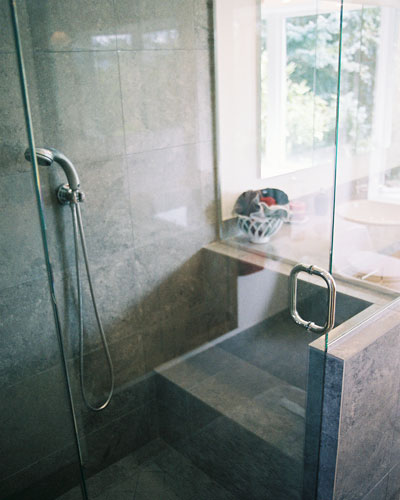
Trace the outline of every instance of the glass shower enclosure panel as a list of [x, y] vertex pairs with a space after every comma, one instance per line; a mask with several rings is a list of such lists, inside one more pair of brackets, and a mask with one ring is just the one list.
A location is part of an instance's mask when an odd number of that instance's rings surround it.
[[332, 233], [332, 221], [336, 150], [335, 144], [339, 66], [340, 6], [339, 2], [310, 0], [301, 2], [265, 1], [254, 6], [254, 2], [232, 2], [231, 7], [237, 28], [233, 29], [228, 2], [216, 2], [220, 28], [217, 40], [217, 74], [219, 89], [219, 130], [220, 176], [224, 238], [246, 246], [248, 238], [237, 230], [233, 216], [235, 199], [245, 190], [280, 189], [288, 196], [288, 209], [290, 213], [278, 233], [268, 240], [252, 246], [255, 252], [294, 262], [305, 261], [329, 270]]
[[51, 295], [49, 290], [40, 224], [41, 209], [35, 194], [35, 184], [32, 167], [23, 157], [28, 140], [18, 61], [10, 10], [8, 1], [2, 0], [0, 6], [0, 172], [1, 179], [0, 196], [0, 387], [1, 408], [0, 415], [0, 500], [13, 499], [54, 498], [80, 482], [80, 468], [63, 363], [54, 326]]
[[[83, 336], [80, 332], [76, 274], [77, 261], [84, 270], [82, 251], [76, 260], [70, 206], [60, 204], [55, 190], [68, 181], [57, 163], [39, 166], [50, 253], [80, 444], [88, 498], [187, 499], [313, 499], [316, 489], [326, 334], [314, 334], [295, 324], [289, 315], [289, 275], [298, 262], [330, 269], [330, 243], [335, 155], [337, 65], [339, 60], [340, 4], [326, 1], [295, 3], [234, 0], [198, 1], [84, 1], [17, 0], [36, 146], [56, 149], [69, 158], [78, 173], [86, 201], [74, 199], [81, 207], [95, 294], [113, 364], [114, 384], [107, 365], [107, 357], [92, 307], [87, 276], [82, 272]], [[245, 234], [239, 235], [231, 213], [237, 197], [246, 190], [280, 189], [289, 197], [290, 213], [270, 242], [256, 245]], [[326, 293], [321, 282], [302, 272], [298, 286], [298, 311], [303, 318], [322, 326], [326, 320]], [[367, 305], [360, 299], [351, 300], [340, 290], [338, 302], [352, 304], [337, 320], [336, 327]], [[114, 385], [111, 402], [101, 411], [90, 410], [82, 394], [95, 406], [104, 402]], [[78, 483], [65, 494], [63, 500], [81, 496]], [[26, 145], [17, 144], [21, 160]]]
[[337, 196], [333, 264], [334, 271], [350, 280], [363, 284], [366, 288], [378, 290], [383, 295], [398, 295], [400, 290], [399, 243], [400, 239], [399, 184], [398, 178], [399, 174], [398, 107], [400, 66], [399, 55], [400, 11], [393, 2], [360, 2], [356, 5], [345, 1], [343, 17], [343, 40], [339, 122]]

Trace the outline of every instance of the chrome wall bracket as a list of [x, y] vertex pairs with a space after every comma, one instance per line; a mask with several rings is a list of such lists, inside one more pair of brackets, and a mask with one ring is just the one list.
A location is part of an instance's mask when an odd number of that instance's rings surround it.
[[[334, 326], [336, 303], [336, 286], [334, 278], [325, 270], [316, 266], [307, 266], [303, 264], [297, 264], [292, 270], [289, 277], [290, 297], [290, 313], [294, 321], [299, 325], [303, 327], [308, 331], [315, 333], [321, 334], [329, 332]], [[321, 277], [327, 285], [328, 291], [328, 307], [327, 320], [324, 326], [317, 325], [311, 321], [304, 320], [299, 314], [297, 310], [297, 286], [298, 274], [302, 272]]]
[[84, 192], [79, 189], [74, 191], [70, 188], [69, 184], [60, 185], [57, 189], [56, 194], [57, 194], [57, 198], [60, 204], [65, 205], [72, 203], [80, 203], [84, 201], [85, 197]]

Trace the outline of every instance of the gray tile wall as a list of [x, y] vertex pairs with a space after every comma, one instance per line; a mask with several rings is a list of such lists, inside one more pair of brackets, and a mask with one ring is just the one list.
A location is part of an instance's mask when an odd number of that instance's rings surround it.
[[[71, 0], [66, 7], [64, 0], [17, 1], [37, 146], [57, 147], [73, 161], [88, 199], [82, 208], [97, 298], [116, 371], [116, 396], [108, 412], [99, 417], [88, 414], [81, 404], [76, 361], [78, 350], [74, 263], [70, 209], [58, 206], [53, 192], [65, 179], [60, 167], [40, 167], [49, 243], [65, 343], [69, 357], [81, 435], [85, 437], [84, 456], [94, 470], [93, 457], [100, 462], [109, 450], [98, 450], [94, 436], [101, 426], [115, 442], [116, 422], [135, 411], [147, 416], [154, 402], [152, 385], [144, 376], [157, 365], [224, 332], [235, 322], [226, 297], [226, 274], [212, 274], [209, 260], [200, 249], [215, 238], [217, 225], [214, 180], [211, 1], [205, 0], [114, 0]], [[0, 364], [6, 391], [17, 385], [30, 387], [34, 376], [39, 389], [51, 371], [59, 369], [58, 349], [49, 300], [30, 166], [22, 157], [27, 143], [7, 1], [1, 0], [0, 61], [0, 82], [1, 98], [0, 201], [2, 212], [0, 223], [0, 306], [2, 314], [2, 354]], [[85, 343], [88, 393], [92, 399], [105, 395], [109, 381], [99, 338], [85, 285]], [[29, 466], [34, 458], [21, 452], [19, 462], [13, 462], [13, 473]], [[42, 457], [70, 443], [62, 441], [50, 439], [52, 450], [44, 450]], [[33, 427], [25, 425], [21, 439], [27, 447]], [[20, 411], [30, 403], [20, 395]], [[146, 435], [153, 436], [158, 429], [149, 430]]]
[[[69, 477], [78, 482], [76, 450], [73, 445], [73, 433], [54, 325], [41, 239], [39, 220], [30, 165], [24, 160], [23, 155], [27, 140], [17, 63], [8, 1], [0, 0], [0, 7], [0, 235], [0, 397], [2, 402], [0, 416], [0, 497], [5, 498], [16, 491], [28, 487], [33, 480], [38, 481], [59, 469], [61, 465], [69, 470]], [[23, 21], [24, 15], [23, 8], [20, 13]], [[33, 109], [38, 110], [33, 99]]]
[[[199, 316], [208, 304], [203, 273], [204, 266], [199, 251], [203, 245], [216, 238], [211, 74], [210, 3], [205, 0], [165, 1], [156, 0], [139, 2], [102, 0], [97, 2], [73, 0], [67, 10], [61, 0], [26, 2], [27, 18], [23, 33], [24, 46], [33, 51], [28, 78], [34, 85], [38, 110], [34, 117], [35, 132], [39, 130], [42, 143], [60, 149], [73, 161], [80, 175], [87, 200], [82, 207], [97, 295], [110, 343], [134, 336], [146, 353], [146, 369], [150, 369], [177, 352], [168, 343], [179, 344], [182, 338], [170, 338], [169, 329], [175, 329], [177, 318]], [[61, 292], [70, 290], [74, 264], [69, 209], [57, 206], [53, 191], [64, 179], [62, 170], [55, 168], [41, 168], [52, 258], [60, 280], [69, 282], [59, 287]], [[99, 339], [90, 310], [87, 315], [87, 349], [99, 347]], [[148, 337], [158, 336], [164, 346], [162, 356], [158, 345], [153, 357]], [[162, 325], [165, 332], [154, 333], [154, 325]], [[190, 331], [179, 334], [190, 337]]]
[[324, 417], [322, 426], [321, 461], [319, 488], [319, 498], [326, 500], [331, 498], [337, 500], [368, 500], [372, 499], [393, 500], [400, 497], [400, 444], [398, 428], [400, 377], [400, 359], [398, 355], [400, 348], [400, 307], [395, 305], [357, 329], [352, 335], [333, 345], [328, 354], [324, 402]]

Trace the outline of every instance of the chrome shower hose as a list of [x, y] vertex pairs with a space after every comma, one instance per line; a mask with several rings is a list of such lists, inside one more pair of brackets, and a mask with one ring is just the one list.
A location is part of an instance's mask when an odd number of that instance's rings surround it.
[[[87, 249], [79, 204], [75, 198], [70, 204], [72, 212], [74, 237], [76, 272], [79, 315], [79, 336], [80, 350], [79, 354], [80, 362], [80, 383], [82, 396], [85, 404], [90, 410], [98, 412], [106, 408], [110, 402], [113, 396], [115, 379], [113, 366], [106, 337], [104, 331], [98, 310], [93, 287], [89, 265]], [[106, 357], [110, 375], [110, 389], [106, 399], [100, 406], [95, 406], [90, 403], [86, 394], [85, 387], [84, 362], [84, 335], [82, 287], [80, 274], [79, 261], [79, 242], [78, 233], [79, 233], [91, 297], [96, 320]]]

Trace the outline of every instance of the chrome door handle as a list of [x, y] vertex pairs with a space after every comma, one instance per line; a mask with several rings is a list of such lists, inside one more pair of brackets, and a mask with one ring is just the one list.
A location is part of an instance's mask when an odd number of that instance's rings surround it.
[[[294, 321], [299, 325], [304, 327], [309, 331], [320, 334], [329, 332], [334, 327], [336, 303], [336, 284], [334, 278], [326, 271], [316, 266], [307, 266], [303, 264], [294, 265], [289, 277], [290, 295], [290, 313]], [[324, 326], [317, 325], [311, 321], [307, 321], [302, 318], [297, 311], [297, 277], [300, 272], [305, 272], [311, 275], [315, 275], [321, 277], [326, 282], [328, 289], [328, 311], [327, 320]]]

